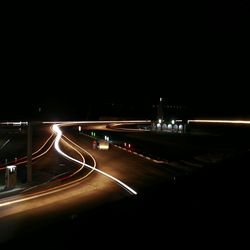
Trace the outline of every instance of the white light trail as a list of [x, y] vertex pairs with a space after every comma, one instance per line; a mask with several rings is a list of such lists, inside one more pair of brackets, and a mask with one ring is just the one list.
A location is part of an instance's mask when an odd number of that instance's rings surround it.
[[[59, 124], [54, 124], [52, 128], [57, 134], [54, 145], [58, 153], [59, 153], [66, 158], [79, 164], [83, 164], [84, 163], [68, 155], [61, 150], [59, 144], [60, 140], [62, 136], [62, 132], [59, 127]], [[137, 192], [127, 185], [118, 179], [107, 173], [93, 167], [85, 163], [84, 164], [85, 166], [96, 171], [113, 180], [123, 187], [131, 193], [135, 195], [137, 194]]]
[[[135, 195], [137, 194], [137, 192], [121, 181], [107, 173], [104, 172], [98, 169], [96, 169], [96, 162], [92, 155], [78, 145], [73, 142], [68, 138], [64, 136], [67, 140], [68, 140], [73, 144], [90, 155], [94, 162], [94, 166], [91, 166], [83, 162], [77, 160], [69, 156], [63, 152], [61, 150], [59, 146], [59, 142], [62, 136], [62, 133], [58, 126], [60, 125], [57, 124], [53, 125], [53, 129], [57, 134], [56, 138], [53, 141], [47, 150], [38, 156], [36, 157], [38, 157], [44, 154], [49, 151], [49, 150], [52, 146], [54, 141], [55, 148], [59, 150], [56, 150], [65, 157], [71, 160], [87, 167], [91, 169], [91, 170], [88, 174], [81, 178], [69, 183], [62, 185], [60, 185], [59, 189], [56, 187], [50, 189], [45, 191], [37, 192], [32, 194], [27, 197], [24, 197], [20, 199], [11, 200], [7, 199], [7, 201], [0, 203], [0, 207], [2, 207], [31, 200], [61, 191], [70, 187], [73, 185], [77, 185], [77, 183], [85, 178], [94, 171], [96, 171], [113, 180], [124, 188], [131, 193]], [[36, 152], [36, 153], [40, 151], [44, 146], [44, 145]], [[18, 165], [23, 163], [27, 161], [25, 161], [24, 162], [20, 162], [15, 165]], [[44, 143], [47, 144], [49, 140], [52, 136]]]
[[[115, 123], [109, 124], [105, 127], [111, 130], [117, 131], [132, 132], [143, 132], [147, 131], [147, 132], [151, 130], [146, 129], [138, 128], [140, 129], [134, 128], [122, 128], [118, 126], [124, 125], [122, 126], [129, 125], [133, 125], [133, 123], [129, 122], [124, 122], [120, 123]], [[144, 121], [146, 122], [140, 122], [143, 123], [148, 123], [148, 121]], [[137, 121], [136, 123], [138, 123]]]
[[50, 122], [52, 121], [47, 122], [43, 122], [43, 124], [62, 124], [63, 126], [67, 125], [78, 124], [105, 124], [109, 123], [107, 124], [116, 123], [149, 123], [152, 121], [150, 120], [131, 120], [121, 121], [117, 120], [118, 121], [112, 121], [108, 120], [110, 121], [63, 121], [65, 122], [58, 121]]
[[[81, 167], [77, 170], [69, 175], [65, 176], [67, 177], [60, 178], [60, 181], [71, 178], [73, 176], [82, 170], [84, 166], [85, 160], [85, 159], [81, 153], [76, 149], [68, 143], [63, 139], [63, 142], [73, 149], [75, 151], [81, 156], [83, 163]], [[58, 181], [56, 180], [59, 176], [64, 175], [66, 174], [64, 173], [58, 174], [60, 175], [55, 176], [51, 179], [41, 185], [37, 185], [24, 190], [22, 193], [29, 191], [32, 189], [36, 188], [48, 183], [52, 183]], [[62, 187], [69, 186], [69, 184], [72, 184], [76, 182], [74, 181], [68, 184], [60, 185], [60, 190], [63, 190]], [[45, 194], [50, 194], [50, 192], [56, 189], [57, 189], [57, 187], [53, 187], [55, 188], [48, 189]], [[79, 181], [82, 180], [82, 179], [87, 177], [93, 170], [91, 170], [90, 173], [89, 173], [83, 177], [75, 181]], [[42, 192], [38, 192], [37, 194], [44, 193]], [[54, 144], [54, 141], [53, 142]]]
[[14, 121], [8, 122], [9, 121], [5, 122], [0, 122], [0, 125], [11, 125], [15, 126], [28, 125], [28, 122], [21, 122], [23, 121], [17, 122], [12, 122]]
[[[89, 173], [84, 176], [80, 178], [65, 184], [61, 185], [58, 187], [54, 187], [46, 190], [33, 193], [27, 197], [24, 197], [20, 199], [18, 199], [7, 201], [0, 203], [0, 207], [2, 207], [19, 203], [31, 200], [45, 196], [59, 192], [60, 192], [74, 186], [75, 184], [76, 186], [78, 182], [84, 179], [88, 176], [95, 170], [96, 166], [96, 162], [92, 155], [73, 142], [68, 138], [64, 136], [65, 138], [78, 147], [90, 155], [94, 162], [94, 164], [93, 168]], [[85, 160], [82, 154], [77, 150], [73, 147], [71, 146], [73, 150], [74, 150], [82, 157], [83, 163], [82, 161], [82, 166], [84, 166], [84, 162]], [[24, 190], [24, 192], [29, 191], [34, 188], [38, 187], [39, 186], [34, 186], [32, 187]], [[61, 179], [62, 180], [69, 178], [73, 175], [71, 173], [71, 175]], [[50, 147], [50, 149], [54, 142], [54, 140], [53, 139], [52, 145], [51, 143]], [[9, 200], [9, 198], [6, 199]], [[1, 218], [1, 213], [0, 216]]]
[[[36, 159], [41, 157], [47, 153], [51, 148], [53, 146], [54, 140], [52, 142], [48, 148], [47, 150], [46, 150], [42, 153], [34, 157], [34, 155], [38, 154], [47, 144], [49, 141], [54, 135], [54, 130], [53, 132], [50, 136], [38, 150], [33, 153], [32, 154], [33, 157], [32, 160], [33, 161]], [[6, 163], [8, 164], [15, 163], [15, 165], [20, 165], [26, 163], [27, 163], [27, 156], [23, 156], [25, 157], [22, 157], [18, 159], [16, 160], [18, 161], [13, 161]], [[0, 167], [0, 171], [6, 169], [6, 166], [5, 166], [1, 168]]]
[[[80, 178], [69, 183], [64, 184], [59, 187], [54, 187], [48, 190], [37, 192], [30, 195], [26, 197], [20, 198], [22, 199], [9, 200], [9, 198], [5, 199], [0, 203], [0, 207], [4, 207], [6, 206], [31, 200], [51, 194], [62, 191], [66, 189], [67, 189], [73, 185], [77, 185], [77, 183], [85, 178], [91, 173], [94, 171], [96, 171], [113, 180], [124, 188], [129, 192], [135, 195], [137, 194], [137, 192], [121, 181], [107, 173], [104, 172], [98, 169], [96, 169], [96, 162], [92, 155], [78, 145], [73, 142], [68, 138], [65, 136], [63, 136], [73, 144], [90, 155], [94, 162], [94, 166], [91, 166], [83, 162], [77, 160], [69, 156], [63, 152], [61, 150], [59, 146], [59, 142], [62, 136], [62, 133], [58, 126], [60, 125], [57, 124], [53, 125], [53, 129], [57, 134], [57, 135], [55, 139], [49, 147], [49, 148], [46, 152], [50, 149], [54, 141], [55, 148], [59, 150], [58, 152], [64, 156], [65, 157], [71, 160], [87, 167], [91, 169], [91, 171], [86, 175]], [[48, 139], [45, 144], [49, 141]], [[0, 217], [2, 217], [1, 213]], [[44, 153], [40, 154], [43, 155]], [[20, 163], [17, 164], [21, 164], [21, 161]]]
[[250, 124], [250, 121], [248, 120], [209, 120], [203, 119], [205, 120], [188, 120], [188, 123], [192, 122], [197, 123], [217, 123], [232, 124]]
[[5, 141], [0, 148], [1, 149], [2, 149], [12, 140], [9, 139]]
[[76, 151], [82, 158], [82, 163], [80, 168], [71, 174], [72, 175], [67, 176], [67, 178], [69, 178], [75, 175], [83, 169], [85, 161], [85, 159], [81, 153], [67, 142], [63, 139], [62, 139], [65, 144], [69, 147]]
[[[87, 151], [75, 143], [67, 137], [64, 135], [64, 139], [65, 138], [69, 141], [74, 145], [83, 151], [90, 156], [94, 163], [93, 169], [86, 175], [85, 175], [84, 179], [85, 178], [92, 173], [95, 169], [97, 164], [95, 158]], [[76, 148], [71, 147], [78, 152], [80, 152], [75, 149]]]

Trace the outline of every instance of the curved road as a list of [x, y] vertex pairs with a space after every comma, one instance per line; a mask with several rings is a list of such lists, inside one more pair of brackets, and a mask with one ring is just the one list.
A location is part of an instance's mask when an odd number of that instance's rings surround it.
[[[59, 181], [59, 186], [36, 188], [13, 197], [1, 199], [0, 204], [0, 240], [4, 242], [9, 239], [12, 239], [18, 236], [20, 232], [28, 231], [31, 229], [38, 228], [43, 224], [47, 224], [51, 217], [55, 220], [61, 218], [66, 214], [70, 214], [76, 207], [81, 209], [81, 212], [90, 210], [94, 207], [110, 202], [128, 197], [132, 198], [131, 194], [136, 194], [141, 192], [144, 188], [148, 188], [155, 183], [159, 183], [169, 177], [169, 173], [159, 166], [137, 156], [111, 146], [109, 151], [97, 151], [92, 149], [91, 139], [83, 135], [79, 136], [74, 130], [70, 131], [67, 128], [67, 134], [63, 139], [78, 151], [78, 158], [68, 151], [67, 155], [61, 151], [61, 144], [62, 134], [58, 125], [53, 125], [54, 132], [57, 133], [53, 150], [54, 154], [58, 152], [72, 161], [78, 164], [78, 168], [84, 166], [90, 168], [91, 174], [89, 170], [75, 176], [66, 180]], [[49, 164], [50, 158], [46, 156], [39, 160], [39, 164]], [[92, 163], [89, 158], [88, 163], [83, 160], [88, 154], [92, 156]], [[78, 126], [78, 123], [65, 123], [64, 126]], [[31, 225], [23, 222], [32, 220], [38, 222]], [[95, 158], [97, 163], [97, 167], [95, 170], [95, 162]]]

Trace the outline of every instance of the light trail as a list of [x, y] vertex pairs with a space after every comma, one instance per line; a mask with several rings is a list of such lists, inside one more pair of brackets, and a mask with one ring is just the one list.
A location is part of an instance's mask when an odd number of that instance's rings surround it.
[[232, 124], [250, 124], [250, 121], [248, 120], [207, 120], [209, 119], [205, 120], [207, 119], [202, 120], [201, 118], [201, 120], [197, 119], [198, 120], [189, 120], [186, 122], [191, 123], [189, 122], [198, 123], [217, 123]]
[[62, 180], [67, 179], [75, 175], [79, 172], [84, 168], [85, 160], [85, 159], [81, 153], [76, 149], [68, 143], [63, 139], [62, 140], [63, 142], [78, 153], [82, 158], [82, 164], [81, 164], [82, 166], [74, 172], [68, 176], [67, 176], [63, 178], [60, 179]]
[[[63, 136], [66, 140], [65, 140], [63, 139], [62, 139], [65, 144], [66, 144], [75, 151], [82, 157], [82, 166], [76, 171], [72, 173], [71, 174], [61, 178], [59, 180], [62, 181], [70, 178], [83, 169], [85, 161], [85, 159], [81, 153], [75, 148], [72, 146], [66, 141], [67, 140], [75, 146], [79, 148], [83, 151], [90, 156], [94, 163], [93, 169], [85, 175], [82, 177], [76, 180], [66, 184], [62, 185], [60, 185], [60, 188], [73, 184], [84, 179], [90, 175], [95, 169], [97, 164], [95, 158], [87, 151], [75, 143], [67, 137], [64, 134]], [[33, 189], [46, 184], [49, 183], [57, 182], [58, 180], [54, 180], [56, 179], [54, 176], [53, 178], [45, 183], [26, 189], [21, 193], [23, 193], [31, 190], [32, 189]], [[47, 189], [47, 195], [49, 190], [50, 191], [59, 188], [57, 187], [53, 187], [55, 188]], [[48, 150], [51, 148], [55, 140], [53, 140], [53, 142]], [[53, 131], [53, 136], [55, 133], [53, 130], [52, 126], [51, 127], [52, 132]], [[66, 173], [63, 173], [57, 176], [58, 177], [62, 175]], [[48, 141], [51, 137], [47, 140]]]
[[9, 139], [5, 141], [0, 148], [0, 150], [4, 148], [10, 141], [10, 139]]
[[[74, 180], [69, 183], [65, 183], [65, 184], [41, 191], [36, 192], [29, 195], [20, 199], [10, 200], [12, 201], [7, 201], [0, 203], [0, 207], [2, 207], [31, 200], [45, 196], [59, 192], [60, 192], [69, 188], [73, 187], [73, 186], [78, 184], [78, 182], [86, 178], [93, 170], [89, 172], [89, 173], [82, 177], [78, 179]], [[82, 166], [84, 166], [85, 160], [82, 154], [77, 150], [73, 147], [71, 146], [82, 158], [83, 159]], [[33, 188], [37, 188], [39, 186], [35, 186], [23, 191], [22, 193], [29, 191]], [[94, 161], [94, 164], [93, 169], [97, 168], [96, 167], [96, 163], [95, 159], [91, 156]], [[73, 175], [71, 175], [60, 179], [61, 180], [63, 180], [72, 176]], [[88, 152], [85, 150], [84, 150], [84, 151]], [[0, 216], [1, 218], [1, 213]]]
[[9, 121], [5, 122], [0, 122], [0, 125], [11, 125], [15, 126], [28, 125], [28, 122], [21, 122], [23, 121], [16, 122], [12, 122], [14, 121], [8, 122]]
[[[36, 154], [42, 150], [52, 137], [53, 137], [54, 133], [54, 131], [50, 136], [45, 142], [38, 150], [33, 153], [34, 154]], [[53, 143], [52, 142], [52, 144], [53, 144]]]
[[[53, 124], [53, 129], [57, 134], [56, 138], [55, 138], [47, 151], [52, 147], [52, 146], [54, 142], [55, 149], [62, 155], [66, 158], [71, 160], [72, 161], [87, 167], [91, 169], [91, 171], [84, 176], [69, 183], [65, 183], [65, 184], [42, 191], [37, 192], [29, 195], [20, 199], [9, 200], [10, 198], [12, 199], [15, 197], [12, 197], [4, 199], [2, 203], [0, 203], [0, 207], [2, 207], [31, 200], [48, 195], [65, 190], [78, 184], [78, 182], [84, 179], [90, 174], [94, 171], [96, 171], [107, 177], [111, 179], [120, 185], [126, 190], [136, 196], [137, 192], [127, 185], [118, 179], [109, 174], [98, 169], [96, 169], [96, 162], [94, 158], [91, 154], [81, 147], [72, 141], [67, 137], [63, 135], [62, 135], [62, 131], [60, 129], [58, 124]], [[94, 166], [91, 166], [85, 163], [83, 158], [83, 162], [80, 161], [71, 157], [63, 152], [60, 148], [59, 143], [62, 137], [62, 136], [68, 140], [69, 141], [74, 145], [85, 152], [92, 158], [94, 162]], [[83, 157], [82, 154], [72, 146], [71, 147]], [[68, 122], [67, 125], [71, 125]], [[46, 144], [48, 141], [47, 139]], [[43, 155], [44, 153], [40, 154]], [[64, 126], [67, 124], [63, 125]], [[1, 213], [0, 216], [1, 218]]]
[[[55, 140], [53, 140], [51, 144], [47, 150], [46, 150], [42, 153], [32, 158], [32, 161], [43, 156], [44, 155], [51, 149]], [[18, 165], [17, 166], [28, 162], [27, 161], [26, 159], [25, 161], [19, 162], [16, 164], [14, 165]]]
[[[13, 164], [17, 165], [17, 166], [22, 164], [27, 163], [27, 156], [24, 156], [20, 158], [15, 161], [8, 162], [7, 164], [3, 164], [6, 165]], [[54, 131], [49, 137], [42, 145], [38, 150], [33, 153], [32, 152], [32, 156], [33, 156], [40, 152], [46, 145], [49, 141], [54, 135]], [[32, 161], [36, 159], [41, 157], [49, 151], [53, 145], [54, 141], [53, 139], [53, 141], [50, 145], [49, 148], [39, 155], [36, 156], [32, 158]], [[6, 166], [0, 168], [0, 171], [6, 169]]]
[[[96, 166], [97, 164], [95, 158], [87, 151], [75, 143], [67, 137], [64, 135], [62, 136], [67, 139], [69, 141], [74, 145], [83, 151], [90, 156], [94, 163], [93, 169], [87, 174], [86, 174], [84, 178], [85, 178], [89, 175], [94, 171], [95, 171]], [[73, 148], [74, 150], [76, 149], [74, 148]]]
[[[74, 150], [81, 156], [82, 160], [83, 163], [81, 167], [74, 172], [66, 176], [59, 179], [61, 181], [71, 178], [73, 176], [83, 169], [85, 161], [85, 159], [83, 155], [76, 149], [64, 140], [62, 141]], [[65, 174], [66, 173], [62, 173], [55, 177], [54, 177], [46, 182], [39, 185], [34, 186], [24, 190], [22, 193], [24, 193], [33, 189], [36, 188], [40, 187], [49, 183], [52, 184], [58, 181], [56, 178], [58, 178], [60, 176]], [[60, 187], [55, 187], [45, 190], [46, 194], [49, 194], [52, 190], [61, 188], [61, 187], [70, 185], [71, 184], [76, 182], [74, 180], [73, 182], [62, 185], [58, 186]], [[82, 180], [82, 179], [87, 177], [90, 173], [88, 173], [83, 177], [77, 180], [77, 181]], [[37, 194], [44, 193], [44, 191], [34, 193]], [[53, 142], [54, 144], [54, 141]]]
[[60, 121], [56, 121], [50, 122], [52, 121], [43, 122], [43, 124], [60, 124], [64, 126], [75, 124], [104, 124], [121, 123], [149, 123], [152, 121], [150, 120], [134, 120], [118, 121], [120, 120], [114, 121], [110, 121], [111, 120], [107, 121], [66, 121], [62, 122]]
[[118, 127], [116, 126], [127, 125], [133, 125], [133, 123], [130, 123], [126, 122], [128, 123], [122, 122], [124, 123], [115, 123], [109, 124], [105, 127], [111, 130], [117, 131], [130, 132], [146, 132], [151, 131], [147, 129], [143, 129], [139, 128], [140, 129], [132, 128], [124, 128]]
[[[62, 136], [62, 132], [59, 127], [59, 124], [54, 124], [53, 127], [54, 132], [58, 133], [57, 134], [54, 145], [58, 153], [59, 153], [66, 158], [74, 162], [76, 162], [80, 164], [84, 164], [82, 162], [68, 155], [61, 150], [59, 144], [60, 141]], [[95, 168], [95, 169], [91, 166], [85, 163], [84, 165], [87, 167], [96, 171], [113, 180], [123, 187], [124, 188], [131, 193], [135, 195], [137, 194], [137, 192], [127, 185], [118, 179], [107, 173]]]

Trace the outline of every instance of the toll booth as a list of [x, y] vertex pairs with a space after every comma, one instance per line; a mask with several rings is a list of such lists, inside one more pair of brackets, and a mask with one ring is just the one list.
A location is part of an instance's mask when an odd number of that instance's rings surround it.
[[15, 187], [16, 186], [17, 176], [17, 167], [15, 165], [11, 165], [6, 167], [5, 178], [5, 189], [11, 189]]

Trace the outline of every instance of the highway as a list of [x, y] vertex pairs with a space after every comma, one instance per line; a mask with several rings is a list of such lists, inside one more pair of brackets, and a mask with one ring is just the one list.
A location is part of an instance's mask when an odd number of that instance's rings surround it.
[[[125, 198], [132, 197], [153, 185], [164, 181], [169, 178], [169, 174], [162, 166], [158, 166], [147, 160], [131, 154], [113, 146], [107, 151], [98, 151], [92, 149], [91, 138], [82, 135], [81, 138], [76, 138], [76, 135], [71, 136], [73, 140], [78, 146], [77, 147], [71, 142], [82, 157], [78, 156], [78, 158], [68, 149], [66, 157], [70, 158], [70, 164], [73, 165], [77, 172], [81, 171], [75, 166], [79, 164], [80, 168], [84, 165], [91, 169], [89, 170], [84, 169], [83, 174], [78, 174], [74, 177], [70, 173], [70, 178], [58, 181], [56, 181], [56, 185], [42, 185], [28, 190], [17, 195], [1, 199], [0, 208], [0, 228], [2, 241], [14, 238], [19, 235], [19, 229], [23, 232], [31, 227], [23, 226], [21, 222], [31, 218], [39, 220], [44, 217], [56, 217], [60, 218], [60, 215], [67, 213], [76, 207], [81, 207], [81, 211], [89, 210], [104, 203], [111, 202]], [[62, 157], [57, 154], [62, 152], [59, 146], [62, 135], [58, 129], [57, 125], [53, 125], [54, 132], [57, 133], [52, 151], [52, 155], [47, 155], [38, 160], [39, 165], [49, 165], [53, 162], [52, 158]], [[67, 134], [68, 144], [70, 141], [70, 134]], [[88, 164], [84, 159], [88, 157]], [[37, 168], [35, 163], [32, 168]], [[40, 222], [33, 224], [40, 225]], [[97, 166], [94, 165], [96, 160]], [[92, 162], [89, 158], [92, 157]]]
[[[111, 130], [119, 132], [135, 133], [134, 129], [116, 128], [109, 121], [85, 124], [81, 122], [47, 123], [43, 125], [47, 132], [37, 145], [38, 154], [34, 154], [33, 158], [40, 156], [33, 161], [33, 176], [36, 181], [29, 187], [11, 196], [0, 198], [0, 242], [6, 246], [18, 242], [26, 243], [30, 237], [41, 245], [54, 244], [62, 246], [66, 243], [72, 245], [82, 243], [81, 237], [92, 241], [95, 239], [94, 235], [99, 234], [104, 238], [112, 236], [121, 240], [125, 239], [129, 242], [142, 240], [151, 242], [161, 236], [160, 243], [164, 242], [164, 232], [168, 233], [168, 240], [172, 239], [177, 234], [182, 236], [188, 234], [188, 227], [190, 223], [197, 226], [196, 234], [198, 229], [216, 222], [219, 216], [224, 219], [223, 212], [231, 202], [235, 200], [235, 196], [225, 191], [224, 184], [228, 191], [242, 191], [241, 186], [233, 189], [230, 185], [232, 178], [236, 178], [235, 164], [245, 165], [249, 163], [249, 153], [240, 152], [240, 156], [243, 160], [228, 158], [221, 171], [217, 171], [216, 177], [208, 172], [206, 178], [200, 169], [208, 164], [204, 156], [200, 160], [188, 159], [182, 159], [160, 163], [154, 162], [149, 157], [137, 155], [132, 151], [111, 144], [109, 151], [93, 149], [92, 142], [96, 139], [88, 135], [91, 129]], [[169, 136], [170, 144], [173, 148], [172, 139], [178, 139], [176, 143], [181, 150], [181, 139]], [[165, 231], [161, 231], [158, 225], [162, 222], [165, 227]], [[86, 129], [81, 134], [78, 130], [79, 125]], [[223, 177], [227, 177], [222, 188], [220, 184]], [[190, 174], [195, 168], [197, 171], [193, 178]], [[138, 231], [142, 232], [144, 236], [138, 238]], [[191, 147], [184, 139], [186, 147]], [[215, 201], [218, 207], [214, 208]], [[110, 232], [106, 229], [111, 226]], [[212, 143], [209, 148], [214, 148]], [[238, 200], [238, 205], [243, 201]], [[245, 145], [249, 147], [249, 142]], [[211, 189], [211, 180], [213, 184]]]

